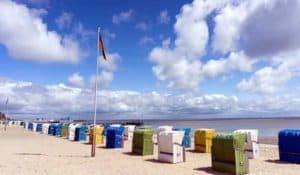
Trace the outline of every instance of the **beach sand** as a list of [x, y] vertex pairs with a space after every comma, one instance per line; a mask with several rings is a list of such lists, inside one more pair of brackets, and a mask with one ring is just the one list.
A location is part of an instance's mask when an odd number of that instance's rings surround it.
[[[155, 154], [152, 156], [146, 156], [146, 157], [131, 155], [131, 142], [126, 140], [124, 149], [106, 149], [100, 146], [96, 149], [97, 153], [96, 158], [90, 158], [90, 145], [83, 143], [73, 142], [66, 139], [46, 135], [32, 132], [16, 126], [8, 126], [7, 131], [3, 131], [3, 126], [0, 126], [0, 175], [42, 175], [46, 174], [75, 175], [80, 175], [87, 174], [94, 175], [98, 174], [105, 175], [185, 175], [226, 174], [213, 171], [211, 168], [211, 159], [210, 154], [195, 153], [189, 149], [187, 152], [187, 162], [175, 164], [163, 163], [156, 161], [157, 153], [157, 148], [155, 145]], [[250, 174], [262, 175], [266, 174], [275, 175], [293, 175], [300, 174], [300, 165], [295, 164], [283, 163], [278, 161], [278, 147], [275, 145], [260, 144], [261, 155], [259, 159], [254, 160], [250, 160]]]

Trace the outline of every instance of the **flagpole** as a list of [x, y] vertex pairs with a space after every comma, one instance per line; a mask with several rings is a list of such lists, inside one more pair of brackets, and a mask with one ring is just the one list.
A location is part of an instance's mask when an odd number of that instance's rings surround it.
[[97, 41], [98, 45], [97, 46], [96, 63], [96, 70], [95, 83], [94, 106], [94, 117], [93, 122], [94, 126], [93, 133], [93, 140], [91, 153], [91, 157], [95, 157], [96, 153], [96, 125], [97, 105], [97, 97], [98, 81], [98, 65], [99, 49], [99, 41], [100, 27], [98, 27], [98, 31], [97, 36], [98, 34]]

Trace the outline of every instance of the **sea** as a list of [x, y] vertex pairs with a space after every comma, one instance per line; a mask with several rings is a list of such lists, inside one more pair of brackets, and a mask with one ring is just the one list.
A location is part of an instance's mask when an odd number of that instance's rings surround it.
[[[155, 128], [159, 126], [166, 125], [177, 127], [188, 127], [194, 130], [198, 128], [215, 128], [217, 132], [229, 132], [233, 131], [237, 129], [259, 129], [259, 136], [269, 136], [273, 137], [277, 136], [279, 131], [283, 129], [300, 129], [300, 118], [286, 118], [248, 118], [247, 119], [243, 118], [211, 119], [193, 119], [183, 120], [179, 119], [169, 120], [170, 119], [162, 120], [138, 120], [145, 125], [149, 125]], [[106, 120], [100, 122], [120, 123], [129, 122], [133, 122], [136, 120], [118, 120], [110, 121]]]

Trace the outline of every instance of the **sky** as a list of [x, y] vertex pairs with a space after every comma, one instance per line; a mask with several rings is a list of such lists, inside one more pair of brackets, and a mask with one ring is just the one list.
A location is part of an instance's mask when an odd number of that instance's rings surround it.
[[112, 0], [60, 0], [0, 0], [0, 7], [0, 111], [6, 112], [6, 100], [10, 99], [7, 106], [9, 115], [15, 118], [33, 118], [40, 117], [49, 118], [66, 117], [86, 119], [92, 118], [97, 52], [97, 28], [100, 27], [108, 60], [104, 61], [99, 53], [99, 70], [97, 114], [99, 119], [167, 119], [238, 117], [270, 117], [299, 116], [300, 94], [300, 34], [300, 1], [274, 0], [218, 0], [214, 1], [196, 0], [166, 0], [162, 1]]

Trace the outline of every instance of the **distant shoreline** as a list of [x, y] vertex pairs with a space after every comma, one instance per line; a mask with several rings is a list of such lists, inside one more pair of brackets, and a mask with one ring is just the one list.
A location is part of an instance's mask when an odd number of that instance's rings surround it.
[[287, 120], [296, 119], [294, 120], [300, 119], [300, 117], [296, 116], [298, 117], [253, 117], [245, 118], [247, 117], [229, 118], [183, 118], [185, 119], [181, 118], [159, 119], [110, 119], [112, 120], [106, 119], [99, 119], [96, 121], [149, 121], [147, 122], [152, 121], [208, 121], [225, 120], [253, 120], [257, 119], [268, 120], [277, 119], [282, 120], [289, 119]]
[[[149, 119], [151, 118], [139, 119], [134, 118], [128, 119], [105, 119], [101, 119], [101, 117], [98, 117], [97, 122], [104, 122], [111, 121], [115, 122], [126, 121], [144, 121], [148, 122], [155, 121], [207, 121], [234, 120], [257, 120], [255, 119], [264, 120], [270, 120], [274, 119], [283, 120], [288, 119], [286, 120], [291, 120], [295, 119], [296, 120], [300, 119], [300, 116], [288, 116], [286, 117], [280, 116], [276, 117], [233, 117], [222, 117], [204, 118], [165, 118]], [[92, 121], [92, 119], [76, 118], [71, 118], [71, 120], [78, 121]], [[35, 118], [29, 119], [31, 118], [15, 118], [17, 119], [12, 118], [12, 120], [34, 120]], [[59, 119], [53, 119], [56, 120], [61, 120]], [[46, 117], [45, 120], [48, 120]]]

